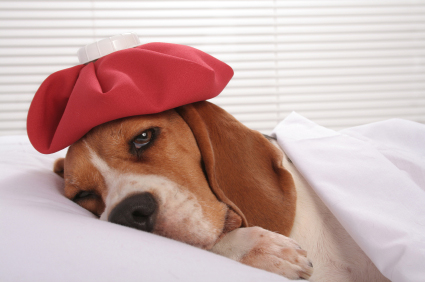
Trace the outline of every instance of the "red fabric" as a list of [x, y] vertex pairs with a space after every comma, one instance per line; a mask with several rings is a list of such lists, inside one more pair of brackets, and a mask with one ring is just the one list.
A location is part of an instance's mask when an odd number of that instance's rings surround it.
[[227, 84], [233, 75], [233, 71], [230, 66], [205, 53], [194, 48], [182, 45], [163, 43], [149, 43], [138, 47], [115, 52], [85, 65], [80, 65], [53, 73], [42, 84], [36, 93], [29, 110], [27, 121], [27, 132], [32, 145], [41, 153], [53, 153], [67, 147], [82, 137], [91, 129], [96, 126], [109, 121], [130, 116], [157, 113], [187, 104], [212, 98], [218, 95]]

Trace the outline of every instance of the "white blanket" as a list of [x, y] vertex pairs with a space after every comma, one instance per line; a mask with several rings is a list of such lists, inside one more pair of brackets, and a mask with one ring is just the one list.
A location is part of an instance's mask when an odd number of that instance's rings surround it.
[[276, 127], [273, 133], [277, 138], [279, 143], [297, 168], [344, 227], [385, 276], [394, 282], [425, 281], [425, 125], [404, 120], [395, 119], [352, 128], [337, 132], [324, 128], [293, 112]]

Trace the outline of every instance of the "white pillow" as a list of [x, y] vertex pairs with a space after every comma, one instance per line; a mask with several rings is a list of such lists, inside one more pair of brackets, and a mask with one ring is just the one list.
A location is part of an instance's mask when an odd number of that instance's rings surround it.
[[63, 180], [52, 172], [53, 163], [56, 158], [64, 156], [66, 152], [62, 151], [51, 155], [42, 155], [33, 149], [26, 136], [0, 137], [0, 281], [62, 281], [233, 281], [290, 281], [277, 275], [247, 266], [203, 250], [172, 240], [144, 232], [99, 220], [90, 213], [64, 197], [62, 192]]

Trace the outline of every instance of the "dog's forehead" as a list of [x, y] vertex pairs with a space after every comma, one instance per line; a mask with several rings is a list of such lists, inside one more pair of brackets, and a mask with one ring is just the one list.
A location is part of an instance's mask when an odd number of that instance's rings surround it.
[[112, 121], [106, 123], [98, 126], [91, 130], [84, 138], [88, 143], [93, 139], [99, 138], [106, 139], [110, 137], [118, 137], [129, 138], [134, 137], [134, 135], [153, 126], [164, 127], [170, 126], [175, 120], [181, 117], [173, 110], [169, 110], [167, 111], [155, 114], [135, 116], [131, 117], [124, 118]]

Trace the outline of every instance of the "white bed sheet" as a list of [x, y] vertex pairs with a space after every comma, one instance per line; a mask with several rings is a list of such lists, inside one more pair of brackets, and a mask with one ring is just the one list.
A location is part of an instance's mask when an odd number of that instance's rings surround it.
[[99, 220], [90, 213], [64, 197], [61, 188], [64, 181], [52, 172], [53, 160], [64, 155], [64, 151], [51, 155], [42, 155], [33, 149], [26, 136], [0, 137], [0, 281], [5, 282], [29, 281], [33, 282], [100, 281], [162, 281], [197, 281], [290, 281], [274, 274], [246, 266], [221, 256], [169, 239]]
[[337, 132], [320, 126], [296, 113], [292, 113], [276, 127], [273, 134], [277, 137], [279, 145], [283, 148], [296, 167], [348, 232], [375, 264], [382, 273], [393, 282], [402, 282], [425, 281], [425, 125], [405, 120], [395, 119], [347, 129]]

